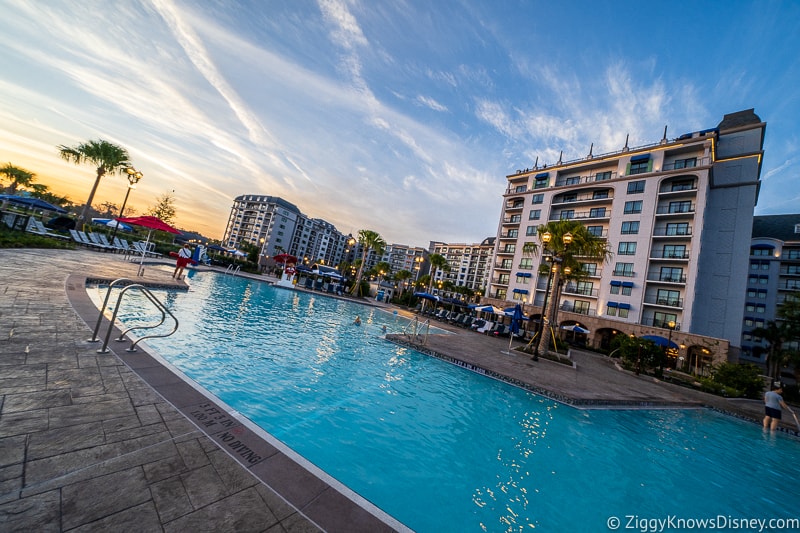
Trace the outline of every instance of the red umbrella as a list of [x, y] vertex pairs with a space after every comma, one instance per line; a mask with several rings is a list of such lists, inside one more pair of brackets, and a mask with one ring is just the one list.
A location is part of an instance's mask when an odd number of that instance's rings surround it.
[[115, 219], [120, 222], [139, 226], [149, 228], [149, 229], [163, 231], [175, 234], [181, 234], [181, 232], [166, 223], [157, 217], [153, 216], [137, 216], [139, 217], [119, 218]]
[[281, 253], [283, 254], [276, 255], [273, 259], [277, 262], [285, 264], [290, 263], [297, 263], [297, 258], [287, 253]]
[[142, 254], [138, 275], [143, 275], [143, 262], [149, 246], [150, 238], [153, 230], [163, 231], [175, 234], [180, 234], [182, 233], [157, 217], [153, 216], [138, 216], [140, 217], [119, 218], [115, 219], [119, 222], [135, 225], [147, 228], [150, 230], [148, 233], [146, 240], [142, 249]]

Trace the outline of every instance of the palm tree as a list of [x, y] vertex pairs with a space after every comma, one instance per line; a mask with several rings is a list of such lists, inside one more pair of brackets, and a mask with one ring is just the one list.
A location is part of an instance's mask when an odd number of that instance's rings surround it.
[[397, 272], [394, 276], [395, 281], [400, 282], [400, 295], [402, 295], [406, 286], [406, 280], [410, 279], [414, 275], [408, 270], [403, 269]]
[[450, 272], [450, 266], [447, 260], [447, 258], [440, 254], [432, 254], [427, 258], [431, 266], [431, 272], [428, 291], [430, 293], [432, 290], [433, 283], [436, 270], [441, 270], [445, 272]]
[[770, 320], [766, 322], [765, 326], [755, 328], [750, 332], [753, 336], [762, 338], [768, 344], [766, 361], [767, 365], [767, 375], [774, 380], [779, 379], [781, 363], [785, 355], [783, 348], [783, 344], [787, 340], [789, 333], [786, 323], [782, 322], [778, 322]]
[[[588, 261], [610, 261], [612, 254], [606, 241], [590, 232], [581, 222], [572, 220], [549, 221], [547, 224], [539, 226], [538, 233], [548, 252], [551, 253], [560, 267], [553, 270], [553, 277], [552, 284], [554, 295], [550, 300], [547, 309], [543, 309], [543, 317], [547, 316], [551, 317], [551, 323], [557, 323], [557, 317], [558, 303], [555, 296], [560, 283], [560, 274], [562, 269], [569, 268], [572, 274], [578, 278], [586, 274], [581, 271], [581, 263]], [[538, 342], [544, 346], [544, 350], [548, 350], [551, 338], [550, 328], [544, 327]], [[538, 358], [538, 343], [534, 355], [534, 359]]]
[[370, 250], [374, 250], [378, 255], [382, 255], [387, 242], [376, 232], [371, 230], [360, 230], [358, 234], [358, 241], [363, 250], [361, 261], [358, 270], [356, 281], [351, 291], [352, 296], [359, 295], [364, 266], [366, 263], [367, 256]]
[[12, 181], [8, 187], [9, 194], [15, 195], [19, 186], [31, 186], [35, 174], [20, 167], [15, 166], [9, 163], [0, 168], [0, 174], [4, 174], [9, 181]]
[[128, 152], [122, 148], [103, 140], [97, 140], [79, 144], [75, 147], [59, 146], [60, 155], [64, 160], [79, 164], [88, 163], [96, 165], [96, 178], [86, 203], [83, 208], [80, 217], [81, 222], [85, 222], [97, 188], [102, 177], [107, 174], [114, 174], [129, 167], [130, 163]]

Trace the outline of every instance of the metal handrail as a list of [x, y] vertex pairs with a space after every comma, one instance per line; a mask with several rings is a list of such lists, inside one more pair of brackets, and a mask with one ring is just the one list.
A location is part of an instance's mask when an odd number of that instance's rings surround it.
[[[122, 299], [126, 292], [131, 289], [138, 289], [150, 300], [161, 313], [161, 318], [157, 324], [141, 326], [134, 326], [124, 330], [116, 340], [118, 342], [125, 342], [125, 336], [133, 330], [144, 329], [154, 329], [160, 326], [165, 322], [167, 313], [174, 322], [173, 328], [169, 333], [154, 335], [146, 335], [134, 341], [132, 339], [130, 347], [125, 350], [129, 352], [135, 352], [137, 344], [146, 339], [169, 337], [177, 331], [179, 325], [179, 321], [174, 315], [151, 291], [141, 284], [132, 283], [124, 287], [118, 296], [101, 349], [97, 349], [97, 353], [109, 353], [108, 344], [121, 304]], [[96, 336], [114, 284], [132, 280], [122, 278], [109, 283], [109, 289], [100, 311], [96, 328], [91, 342], [96, 342]]]
[[230, 264], [226, 269], [225, 274], [230, 274], [234, 276], [238, 273], [239, 273], [241, 269], [241, 265], [236, 265], [234, 270], [234, 264]]
[[[410, 338], [412, 337], [417, 338], [419, 337], [419, 332], [421, 327], [427, 326], [422, 344], [426, 344], [430, 328], [430, 319], [425, 320], [420, 326], [419, 319], [416, 315], [413, 322], [409, 322], [403, 329], [402, 334]], [[413, 334], [409, 334], [408, 329], [412, 324], [414, 325]]]

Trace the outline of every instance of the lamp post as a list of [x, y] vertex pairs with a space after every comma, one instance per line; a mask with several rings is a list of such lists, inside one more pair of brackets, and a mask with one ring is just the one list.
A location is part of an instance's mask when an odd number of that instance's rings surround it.
[[676, 322], [673, 320], [671, 320], [666, 324], [669, 329], [668, 342], [663, 352], [661, 360], [660, 369], [661, 376], [663, 376], [664, 362], [667, 357], [667, 351], [671, 349], [671, 340], [672, 334], [676, 326]]
[[[143, 176], [143, 174], [132, 167], [129, 167], [125, 169], [129, 183], [128, 187], [118, 218], [122, 218], [131, 189], [136, 189], [136, 184], [140, 181]], [[111, 236], [110, 241], [113, 245], [114, 240], [116, 237], [120, 222], [117, 222]]]
[[[551, 337], [550, 332], [547, 326], [553, 319], [555, 308], [554, 304], [557, 297], [555, 293], [555, 287], [558, 287], [560, 280], [560, 265], [564, 259], [564, 253], [573, 240], [572, 234], [568, 232], [562, 236], [562, 242], [565, 248], [560, 252], [552, 251], [551, 253], [553, 264], [548, 275], [548, 281], [539, 328], [540, 332], [534, 349], [533, 360], [538, 360], [540, 346], [543, 342], [543, 337], [547, 339], [544, 343], [544, 351], [548, 350]], [[541, 237], [543, 245], [543, 252], [548, 250], [548, 246], [552, 240], [553, 235], [549, 232], [544, 232]], [[553, 297], [549, 297], [551, 291], [554, 291]]]

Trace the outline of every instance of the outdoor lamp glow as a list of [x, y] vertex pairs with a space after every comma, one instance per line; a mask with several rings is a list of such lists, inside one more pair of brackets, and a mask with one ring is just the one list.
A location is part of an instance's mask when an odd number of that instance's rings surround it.
[[562, 236], [562, 240], [565, 246], [566, 245], [570, 245], [573, 241], [573, 236], [569, 231]]
[[548, 231], [547, 231], [542, 234], [541, 239], [544, 244], [549, 244], [552, 238], [552, 234]]

